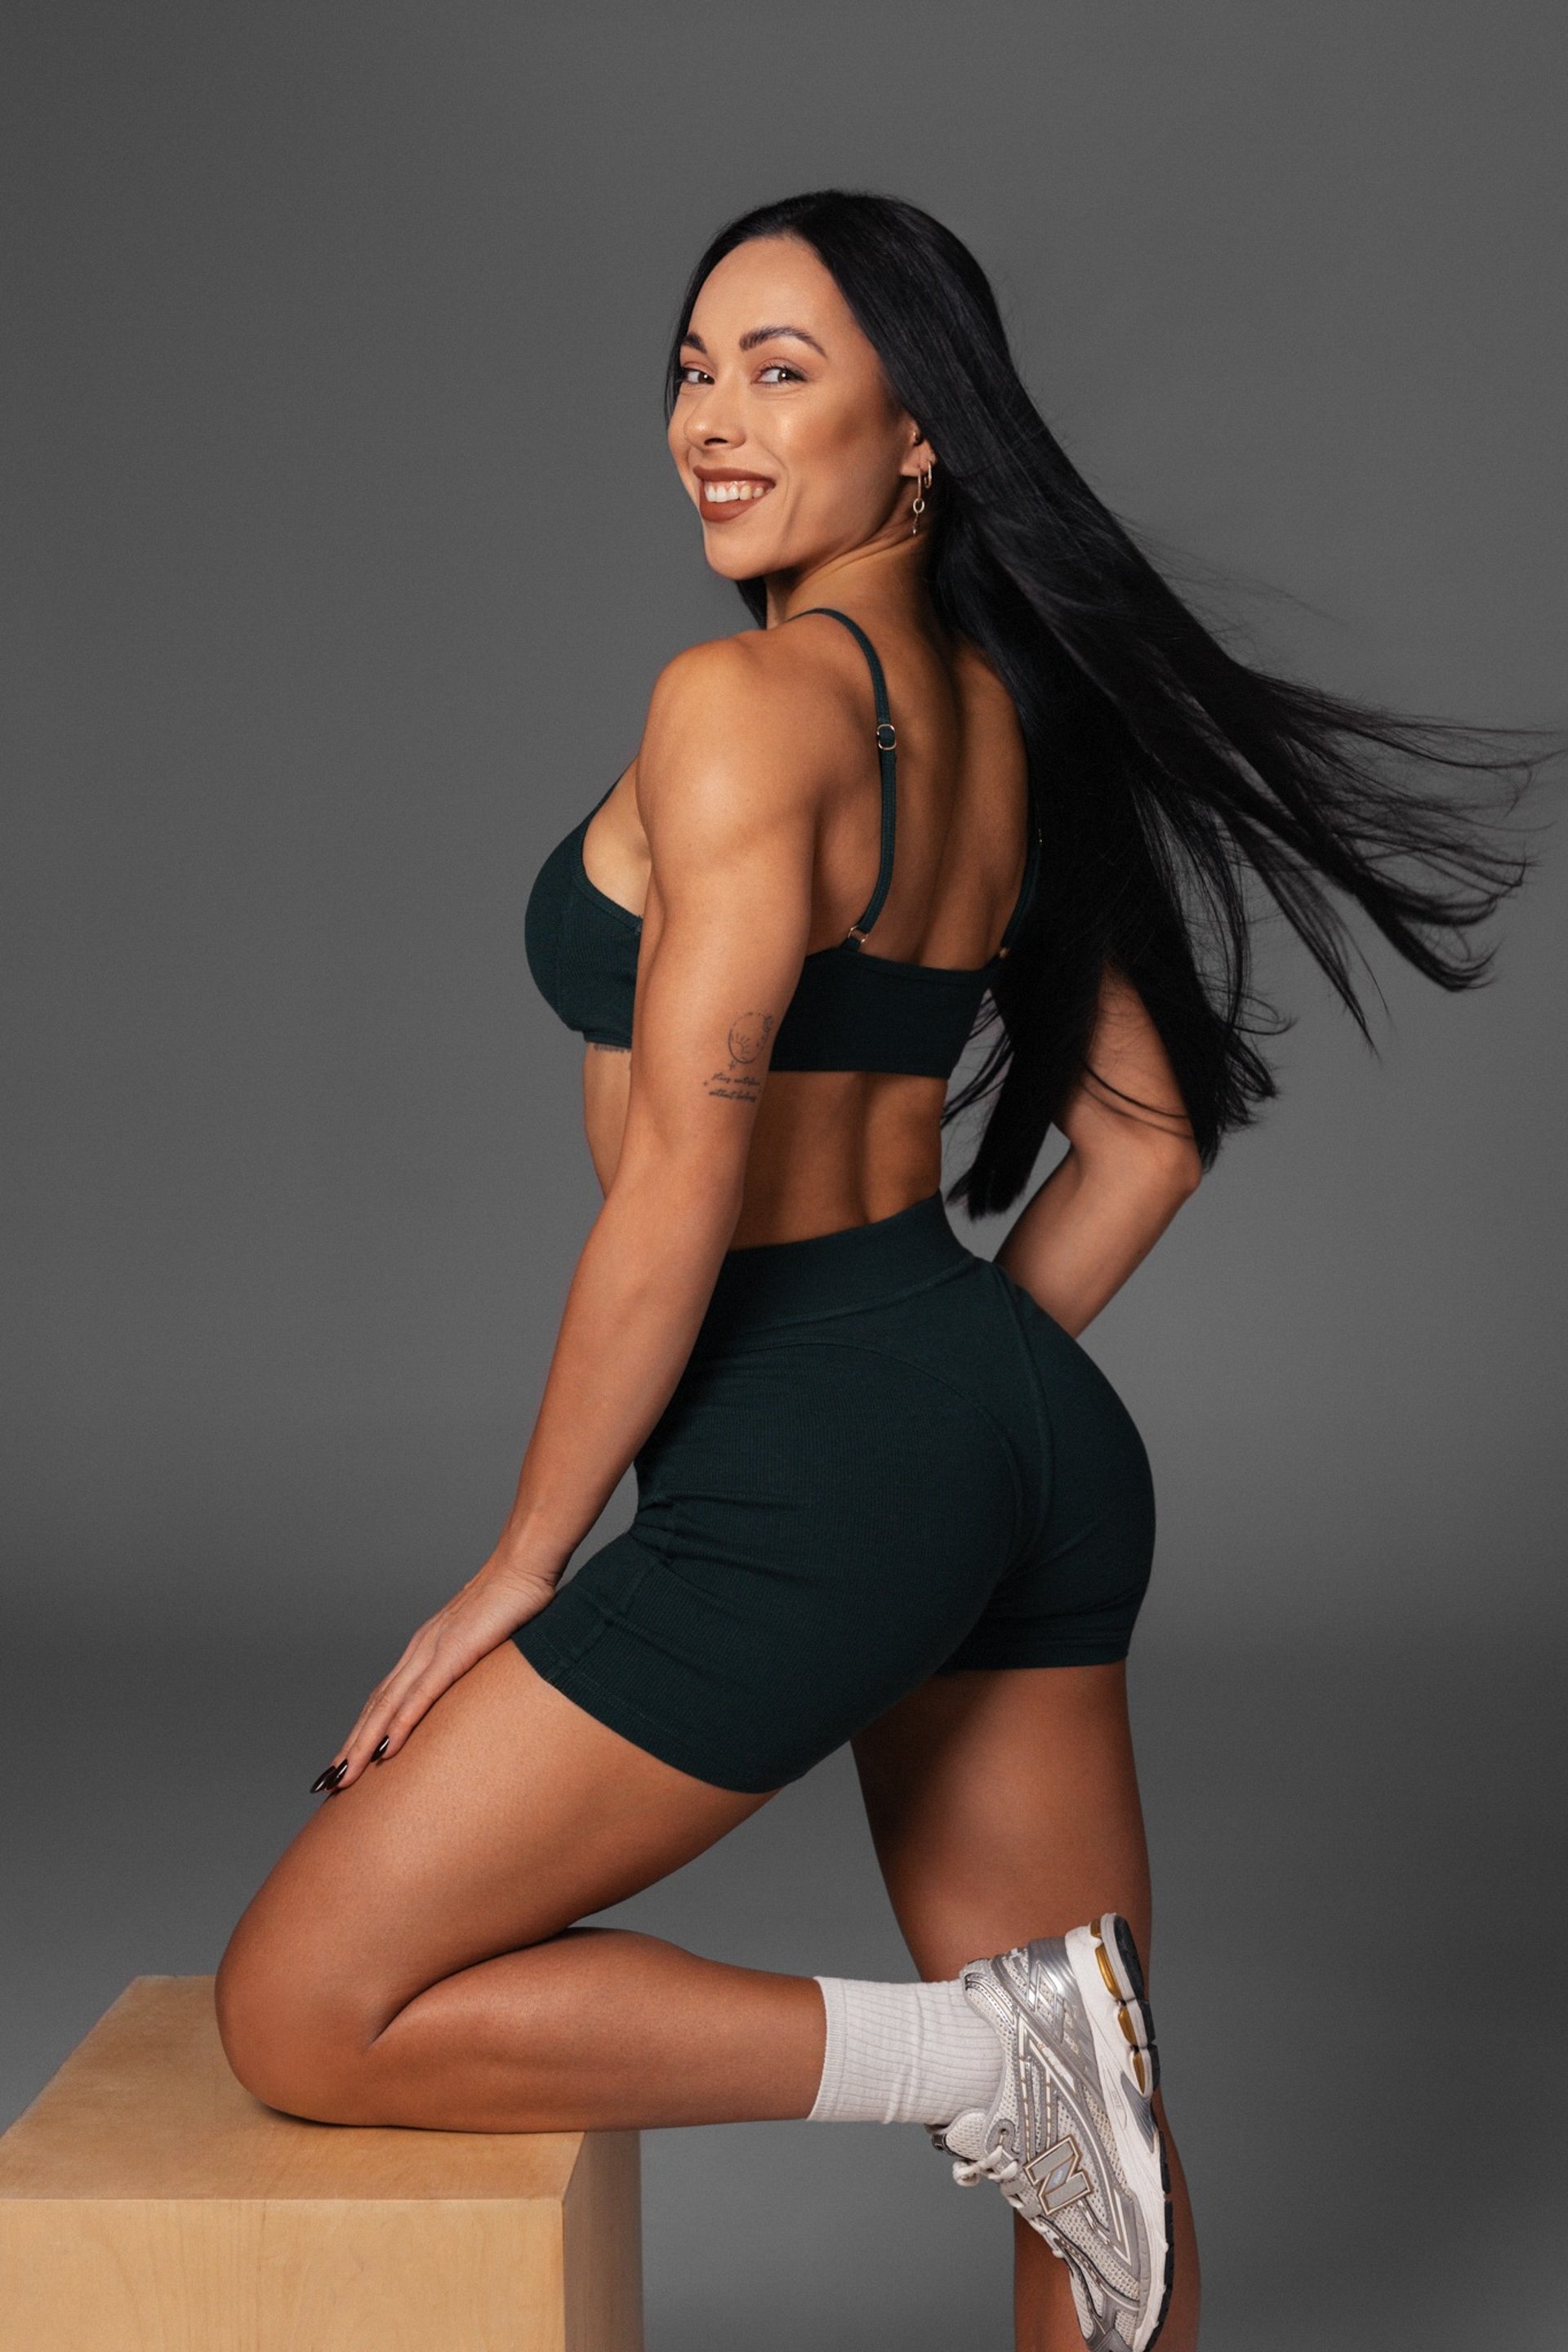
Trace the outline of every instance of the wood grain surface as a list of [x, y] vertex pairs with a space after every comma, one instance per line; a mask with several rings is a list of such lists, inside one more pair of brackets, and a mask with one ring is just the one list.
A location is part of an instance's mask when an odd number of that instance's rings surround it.
[[498, 2135], [335, 2127], [286, 2118], [259, 2105], [232, 2077], [216, 2036], [210, 1978], [144, 1978], [130, 1986], [0, 2143], [0, 2352], [638, 2352], [641, 2343], [638, 2143], [636, 2134]]

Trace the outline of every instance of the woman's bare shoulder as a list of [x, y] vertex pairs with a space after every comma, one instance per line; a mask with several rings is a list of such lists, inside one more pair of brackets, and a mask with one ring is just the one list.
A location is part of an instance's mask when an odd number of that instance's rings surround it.
[[655, 681], [637, 765], [639, 803], [650, 790], [661, 798], [682, 793], [702, 776], [713, 778], [744, 796], [811, 795], [829, 783], [841, 768], [845, 743], [863, 717], [854, 691], [866, 692], [826, 634], [835, 625], [814, 625], [816, 615], [784, 626], [752, 629], [691, 645], [667, 662]]
[[682, 710], [698, 709], [742, 692], [786, 698], [800, 695], [832, 704], [843, 701], [845, 681], [864, 683], [864, 661], [842, 627], [825, 615], [805, 612], [786, 625], [744, 630], [689, 646], [667, 662], [655, 681], [652, 702], [670, 702]]

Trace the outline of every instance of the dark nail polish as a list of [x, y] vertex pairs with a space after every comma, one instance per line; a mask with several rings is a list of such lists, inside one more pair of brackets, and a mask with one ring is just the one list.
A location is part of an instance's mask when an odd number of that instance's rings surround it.
[[378, 1762], [384, 1758], [389, 1745], [389, 1736], [384, 1736], [373, 1752], [372, 1760]]
[[331, 1788], [334, 1788], [347, 1769], [347, 1759], [345, 1759], [324, 1769], [311, 1785], [310, 1793], [321, 1793]]

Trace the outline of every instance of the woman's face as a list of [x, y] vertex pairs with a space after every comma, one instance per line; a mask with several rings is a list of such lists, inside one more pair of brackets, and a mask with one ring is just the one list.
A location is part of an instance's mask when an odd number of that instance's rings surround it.
[[702, 522], [707, 560], [722, 577], [738, 580], [812, 572], [832, 559], [879, 541], [908, 538], [915, 478], [932, 459], [913, 422], [890, 395], [876, 352], [854, 319], [831, 274], [808, 246], [792, 237], [767, 237], [742, 244], [719, 262], [700, 288], [681, 352], [681, 381], [669, 426], [670, 450]]

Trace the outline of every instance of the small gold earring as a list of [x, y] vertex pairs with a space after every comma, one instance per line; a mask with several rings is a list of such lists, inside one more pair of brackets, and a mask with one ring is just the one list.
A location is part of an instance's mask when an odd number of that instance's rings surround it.
[[911, 536], [919, 536], [920, 518], [926, 512], [926, 499], [924, 493], [931, 488], [932, 478], [932, 469], [928, 467], [921, 477], [911, 509]]

